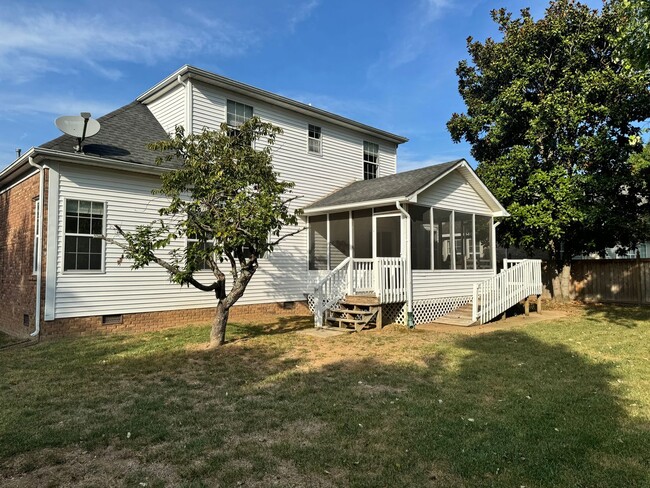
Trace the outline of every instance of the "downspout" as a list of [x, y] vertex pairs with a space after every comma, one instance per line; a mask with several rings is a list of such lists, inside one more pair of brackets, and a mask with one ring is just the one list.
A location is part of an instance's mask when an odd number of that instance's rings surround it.
[[412, 283], [413, 279], [411, 261], [411, 245], [410, 216], [406, 210], [402, 206], [400, 202], [396, 200], [395, 205], [402, 215], [406, 217], [407, 221], [406, 231], [406, 268], [405, 273], [407, 278], [406, 282], [407, 302], [407, 309], [406, 324], [410, 329], [415, 327], [413, 315], [413, 292]]
[[186, 134], [193, 134], [193, 126], [192, 122], [193, 112], [192, 87], [191, 81], [188, 79], [187, 81], [183, 81], [182, 76], [180, 73], [177, 77], [177, 82], [184, 87], [185, 91], [185, 116], [184, 127]]
[[493, 223], [492, 236], [493, 240], [492, 251], [493, 271], [496, 276], [497, 272], [497, 265], [496, 254], [497, 254], [496, 250], [497, 246], [496, 235], [496, 228], [501, 224], [501, 220]]
[[36, 283], [35, 323], [35, 330], [29, 335], [32, 337], [39, 337], [41, 325], [41, 299], [42, 277], [42, 264], [43, 242], [43, 226], [44, 204], [43, 198], [44, 190], [44, 166], [35, 163], [31, 155], [28, 160], [29, 164], [34, 167], [39, 169], [39, 224], [40, 228], [39, 230], [38, 255]]

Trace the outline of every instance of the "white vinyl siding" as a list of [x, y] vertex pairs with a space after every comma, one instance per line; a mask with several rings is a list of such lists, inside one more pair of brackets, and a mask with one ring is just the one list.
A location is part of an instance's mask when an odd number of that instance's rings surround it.
[[160, 98], [149, 104], [148, 107], [167, 133], [170, 134], [175, 131], [176, 126], [184, 126], [186, 118], [185, 95], [185, 88], [180, 85]]
[[[95, 200], [106, 201], [106, 231], [109, 236], [116, 237], [115, 224], [119, 225], [126, 231], [133, 231], [136, 226], [159, 219], [158, 209], [166, 203], [161, 197], [152, 195], [151, 190], [159, 185], [156, 177], [87, 167], [62, 164], [60, 170], [60, 195], [58, 213], [58, 246], [54, 318], [211, 307], [215, 306], [214, 294], [170, 283], [166, 271], [154, 264], [139, 270], [132, 270], [129, 259], [121, 260], [122, 249], [107, 243], [105, 253], [105, 272], [101, 274], [63, 273], [64, 199]], [[260, 266], [239, 304], [263, 303], [304, 300], [307, 287], [307, 256], [305, 234], [301, 233], [287, 239], [266, 259], [260, 260]], [[211, 271], [197, 272], [197, 278], [212, 282]], [[182, 249], [187, 243], [183, 237], [171, 245]], [[296, 230], [294, 226], [286, 231]]]
[[413, 270], [413, 299], [418, 300], [436, 298], [472, 295], [473, 289], [473, 284], [484, 280], [494, 275], [493, 270], [437, 270], [433, 271], [425, 270]]
[[[294, 193], [302, 197], [296, 201], [296, 206], [303, 207], [350, 183], [363, 178], [363, 141], [367, 140], [379, 144], [381, 159], [378, 176], [387, 176], [396, 172], [397, 145], [393, 143], [372, 138], [357, 131], [323, 121], [316, 121], [312, 118], [268, 103], [205, 84], [197, 81], [193, 85], [193, 125], [195, 132], [199, 132], [205, 127], [214, 129], [226, 121], [226, 105], [228, 98], [254, 107], [254, 113], [265, 122], [269, 122], [283, 129], [283, 134], [278, 136], [273, 152], [273, 162], [282, 179], [296, 182]], [[327, 139], [327, 149], [321, 158], [305, 158], [305, 134], [308, 124], [317, 124], [321, 129], [321, 140]]]
[[430, 206], [468, 213], [476, 213], [486, 215], [492, 215], [493, 211], [483, 199], [460, 173], [458, 170], [452, 172], [418, 195], [417, 202], [420, 205]]

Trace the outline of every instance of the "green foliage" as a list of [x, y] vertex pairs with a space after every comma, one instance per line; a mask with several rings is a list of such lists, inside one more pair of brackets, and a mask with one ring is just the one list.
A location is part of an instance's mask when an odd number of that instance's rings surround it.
[[613, 8], [617, 10], [621, 20], [616, 29], [616, 34], [612, 39], [619, 45], [619, 51], [623, 64], [629, 69], [648, 69], [650, 66], [650, 2], [647, 0], [613, 0], [611, 3]]
[[641, 150], [639, 123], [650, 117], [649, 71], [626, 70], [617, 59], [615, 46], [610, 42], [621, 20], [619, 10], [605, 6], [600, 13], [572, 0], [551, 1], [544, 17], [536, 22], [525, 8], [518, 19], [504, 9], [493, 11], [492, 16], [503, 36], [500, 41], [489, 38], [483, 43], [467, 39], [471, 62], [461, 61], [458, 66], [459, 90], [467, 106], [467, 113], [453, 115], [447, 125], [454, 141], [467, 140], [472, 146], [472, 154], [479, 161], [478, 172], [486, 184], [512, 215], [499, 230], [503, 244], [520, 246], [526, 249], [547, 249], [558, 264], [576, 254], [602, 250], [617, 243], [633, 245], [650, 234], [644, 217], [649, 211], [642, 195], [647, 194], [647, 184], [635, 172], [630, 156]]
[[[272, 149], [277, 135], [281, 133], [281, 129], [254, 116], [235, 131], [224, 123], [218, 131], [205, 130], [199, 134], [186, 134], [180, 126], [172, 138], [149, 145], [150, 149], [162, 152], [157, 162], [176, 161], [179, 167], [162, 175], [160, 189], [153, 191], [169, 198], [169, 205], [160, 209], [161, 221], [138, 227], [134, 233], [124, 233], [118, 228], [126, 242], [126, 256], [133, 260], [132, 267], [136, 269], [155, 263], [167, 268], [172, 282], [194, 286], [205, 291], [216, 291], [218, 298], [224, 298], [225, 275], [220, 268], [223, 262], [232, 276], [233, 284], [240, 283], [239, 296], [232, 296], [226, 308], [230, 307], [241, 295], [258, 264], [258, 258], [270, 252], [286, 236], [280, 236], [284, 227], [298, 225], [297, 212], [290, 209], [290, 193], [294, 183], [280, 181], [272, 166]], [[192, 244], [182, 248], [174, 247], [163, 260], [159, 251], [165, 249], [175, 240], [189, 238]], [[211, 271], [216, 280], [212, 284], [199, 282], [195, 274], [205, 266]]]

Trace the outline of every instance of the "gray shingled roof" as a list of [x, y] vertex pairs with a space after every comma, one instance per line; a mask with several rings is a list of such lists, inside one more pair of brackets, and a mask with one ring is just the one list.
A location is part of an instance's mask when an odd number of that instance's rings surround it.
[[[146, 165], [155, 165], [155, 159], [162, 154], [148, 149], [146, 144], [165, 139], [169, 136], [147, 107], [142, 103], [135, 101], [104, 116], [97, 118], [101, 126], [100, 130], [96, 135], [86, 139], [83, 144], [83, 150], [85, 154]], [[60, 151], [75, 153], [74, 148], [77, 144], [76, 138], [68, 135], [64, 135], [41, 145], [41, 147]], [[161, 166], [173, 166], [173, 163], [165, 163]]]
[[448, 162], [374, 179], [354, 182], [343, 188], [306, 207], [305, 210], [311, 210], [342, 205], [350, 205], [370, 201], [404, 197], [408, 197], [463, 160], [459, 159]]

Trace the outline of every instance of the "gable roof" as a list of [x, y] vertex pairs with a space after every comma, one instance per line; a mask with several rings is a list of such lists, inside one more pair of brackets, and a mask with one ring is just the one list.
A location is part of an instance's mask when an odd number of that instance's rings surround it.
[[467, 168], [469, 178], [476, 181], [469, 181], [472, 186], [481, 190], [483, 198], [487, 198], [493, 208], [497, 208], [500, 215], [505, 216], [509, 214], [482, 182], [464, 159], [458, 159], [452, 161], [391, 175], [368, 180], [356, 181], [311, 204], [303, 209], [306, 214], [324, 213], [339, 208], [368, 206], [370, 204], [389, 204], [396, 201], [404, 201], [411, 200], [434, 183], [457, 168]]
[[169, 91], [185, 80], [196, 80], [256, 99], [297, 112], [304, 114], [312, 118], [324, 120], [337, 125], [351, 128], [382, 139], [390, 141], [398, 145], [407, 142], [407, 138], [388, 132], [295, 100], [198, 68], [189, 65], [185, 65], [138, 97], [137, 101], [147, 104]]
[[[83, 144], [83, 154], [86, 155], [112, 159], [149, 166], [156, 166], [156, 159], [161, 153], [149, 150], [146, 144], [169, 138], [167, 134], [161, 125], [146, 106], [140, 102], [135, 101], [99, 118], [101, 128], [97, 134], [86, 139]], [[70, 153], [77, 154], [73, 147], [77, 145], [77, 139], [69, 135], [63, 135], [40, 146], [41, 148]], [[164, 162], [161, 167], [173, 167], [173, 163]]]
[[305, 210], [313, 210], [322, 208], [380, 200], [394, 200], [405, 199], [456, 165], [464, 160], [460, 159], [453, 161], [368, 180], [356, 181], [341, 189], [336, 191], [316, 202], [306, 207]]

